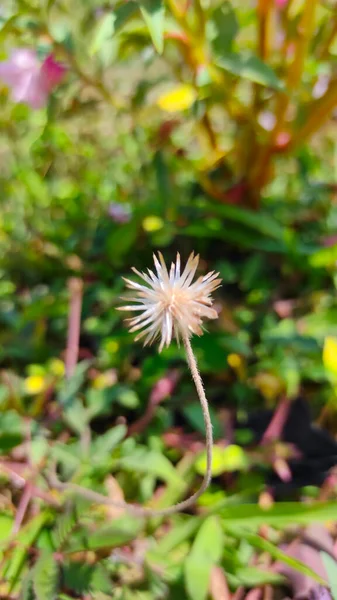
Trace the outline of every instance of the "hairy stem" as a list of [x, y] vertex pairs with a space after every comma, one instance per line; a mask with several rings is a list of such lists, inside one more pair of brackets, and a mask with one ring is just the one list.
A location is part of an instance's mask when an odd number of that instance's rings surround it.
[[206, 446], [207, 462], [206, 471], [200, 488], [192, 495], [189, 498], [169, 507], [158, 510], [153, 509], [130, 504], [123, 502], [114, 501], [103, 495], [73, 483], [63, 483], [59, 481], [55, 473], [49, 476], [49, 481], [52, 486], [63, 491], [69, 491], [86, 498], [91, 501], [106, 505], [124, 509], [134, 514], [147, 517], [168, 516], [176, 513], [191, 507], [209, 486], [212, 475], [211, 471], [212, 463], [213, 436], [208, 404], [200, 374], [198, 369], [197, 362], [192, 349], [189, 337], [184, 334], [183, 341], [186, 352], [187, 361], [200, 401], [205, 425], [206, 435]]

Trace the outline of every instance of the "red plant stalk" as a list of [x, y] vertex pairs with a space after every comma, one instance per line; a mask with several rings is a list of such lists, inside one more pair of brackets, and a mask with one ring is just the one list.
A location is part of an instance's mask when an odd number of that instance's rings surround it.
[[73, 277], [68, 280], [68, 288], [70, 296], [68, 323], [68, 332], [65, 362], [66, 377], [69, 378], [72, 376], [78, 360], [81, 318], [83, 289], [83, 280]]

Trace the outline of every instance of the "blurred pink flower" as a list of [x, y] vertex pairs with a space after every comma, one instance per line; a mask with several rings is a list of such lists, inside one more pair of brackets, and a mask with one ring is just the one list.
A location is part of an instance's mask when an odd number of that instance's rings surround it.
[[287, 4], [289, 0], [275, 0], [275, 3], [278, 8], [283, 9]]
[[150, 399], [150, 404], [158, 404], [173, 393], [179, 378], [179, 371], [175, 370], [170, 371], [156, 382], [151, 392]]
[[55, 61], [52, 55], [47, 56], [43, 63], [40, 62], [35, 51], [28, 49], [16, 49], [11, 54], [10, 58], [6, 61], [0, 62], [0, 78], [7, 86], [11, 88], [11, 96], [14, 102], [19, 103], [25, 103], [34, 109], [38, 109], [46, 105], [48, 97], [54, 88], [59, 84], [63, 77], [66, 69], [61, 65]]
[[130, 205], [118, 203], [114, 202], [109, 205], [108, 210], [108, 214], [115, 223], [123, 224], [129, 222], [131, 218], [131, 210]]

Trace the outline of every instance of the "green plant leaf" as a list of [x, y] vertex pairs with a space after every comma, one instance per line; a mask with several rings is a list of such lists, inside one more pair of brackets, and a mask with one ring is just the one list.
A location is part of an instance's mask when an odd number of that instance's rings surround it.
[[146, 23], [154, 45], [158, 53], [162, 53], [164, 45], [164, 30], [165, 8], [162, 0], [139, 0], [141, 12]]
[[81, 595], [90, 593], [101, 592], [109, 594], [112, 588], [112, 584], [106, 570], [101, 564], [92, 565], [79, 562], [72, 562], [64, 565], [63, 569], [64, 583], [67, 589], [73, 590], [76, 594]]
[[106, 242], [106, 252], [108, 257], [113, 264], [120, 264], [122, 258], [130, 249], [135, 244], [137, 237], [138, 231], [138, 227], [136, 222], [132, 221], [126, 224], [111, 232]]
[[327, 574], [331, 593], [333, 600], [337, 600], [337, 564], [335, 560], [331, 556], [325, 552], [321, 552], [320, 554]]
[[[212, 469], [213, 476], [217, 476], [225, 472], [230, 472], [242, 470], [246, 470], [248, 466], [248, 459], [246, 453], [241, 447], [234, 444], [231, 444], [224, 448], [215, 445], [213, 452]], [[195, 465], [196, 470], [199, 474], [204, 475], [206, 471], [207, 459], [205, 451], [204, 451], [197, 457]]]
[[259, 84], [263, 86], [278, 90], [283, 90], [284, 86], [270, 67], [259, 59], [257, 56], [234, 53], [229, 53], [226, 55], [224, 54], [216, 60], [217, 65], [230, 73]]
[[34, 592], [35, 592], [36, 600], [54, 600], [56, 596], [58, 584], [58, 574], [59, 570], [58, 565], [52, 553], [48, 552], [41, 553], [34, 566], [32, 579]]
[[12, 516], [6, 513], [0, 513], [0, 548], [2, 547], [3, 543], [7, 541], [13, 526], [13, 522], [14, 520]]
[[89, 367], [90, 363], [89, 361], [83, 361], [77, 365], [73, 374], [70, 378], [64, 381], [60, 390], [58, 394], [58, 400], [63, 408], [66, 409], [70, 406], [74, 397], [75, 397], [83, 383], [84, 383], [86, 374]]
[[278, 220], [277, 220], [266, 211], [260, 210], [257, 214], [257, 212], [247, 208], [243, 208], [239, 206], [233, 206], [229, 204], [225, 205], [216, 205], [213, 210], [215, 214], [221, 217], [248, 227], [264, 235], [272, 238], [276, 240], [283, 240], [285, 235], [285, 229]]
[[87, 549], [88, 550], [97, 550], [102, 548], [106, 548], [110, 549], [128, 544], [131, 541], [138, 535], [142, 527], [142, 522], [139, 518], [123, 517], [110, 525], [105, 526], [93, 532], [82, 529], [79, 533], [72, 536], [67, 547], [67, 552], [76, 552]]
[[170, 552], [178, 546], [187, 540], [193, 535], [194, 535], [200, 526], [201, 522], [200, 518], [192, 517], [194, 518], [188, 518], [185, 522], [176, 524], [165, 536], [160, 539], [157, 545], [156, 549], [158, 553], [166, 554]]
[[163, 455], [158, 452], [152, 451], [148, 451], [143, 448], [137, 447], [133, 453], [118, 460], [118, 466], [123, 469], [130, 470], [140, 473], [149, 473], [169, 483], [176, 483], [177, 486], [183, 485], [183, 481], [169, 460]]
[[337, 258], [337, 243], [334, 246], [321, 248], [312, 254], [309, 259], [309, 262], [312, 267], [319, 268], [334, 268], [336, 264]]
[[73, 531], [77, 526], [78, 520], [76, 516], [75, 511], [71, 510], [61, 515], [58, 519], [55, 526], [53, 532], [53, 541], [57, 549], [61, 550], [71, 535]]
[[126, 434], [127, 429], [125, 425], [117, 425], [108, 431], [104, 434], [99, 436], [94, 440], [92, 444], [91, 449], [92, 458], [95, 463], [100, 461], [110, 455], [112, 451], [124, 438]]
[[50, 518], [48, 511], [42, 512], [28, 522], [13, 539], [17, 543], [13, 552], [11, 555], [11, 560], [7, 562], [4, 572], [4, 577], [10, 584], [10, 591], [14, 588], [25, 564], [25, 560], [29, 548], [31, 547], [38, 536], [43, 526], [47, 523]]
[[80, 434], [84, 432], [87, 426], [89, 419], [89, 411], [85, 409], [80, 399], [78, 398], [74, 398], [71, 404], [64, 411], [64, 417], [66, 422], [72, 430], [76, 433]]
[[77, 444], [69, 445], [58, 443], [51, 448], [51, 456], [59, 462], [68, 472], [76, 469], [79, 465], [81, 461], [79, 454], [79, 448]]
[[115, 31], [116, 15], [112, 12], [107, 14], [103, 15], [96, 27], [93, 38], [92, 42], [89, 49], [89, 53], [92, 57], [94, 55], [101, 49], [102, 45], [112, 37]]
[[267, 584], [279, 584], [284, 582], [284, 578], [278, 574], [268, 570], [265, 570], [254, 567], [250, 567], [240, 567], [235, 570], [235, 577], [241, 585], [252, 587]]
[[130, 1], [117, 7], [112, 11], [105, 14], [100, 18], [95, 28], [92, 41], [89, 48], [89, 55], [95, 55], [100, 50], [103, 45], [111, 39], [114, 34], [118, 32], [133, 14], [135, 14], [138, 8], [136, 2]]
[[251, 504], [245, 504], [238, 506], [226, 507], [219, 512], [225, 526], [227, 521], [236, 526], [243, 525], [248, 525], [253, 528], [257, 527], [263, 524], [268, 524], [282, 527], [291, 523], [304, 523], [321, 522], [337, 519], [337, 504], [333, 502], [309, 504], [304, 504], [293, 502], [282, 502], [274, 504], [270, 509], [262, 509], [259, 505]]
[[231, 51], [233, 42], [239, 30], [238, 20], [232, 5], [228, 0], [225, 0], [216, 8], [212, 14], [211, 23], [213, 24], [216, 34], [212, 40], [212, 46], [215, 53], [220, 56], [223, 54], [227, 55]]
[[23, 424], [22, 420], [18, 414], [14, 411], [10, 410], [1, 414], [0, 415], [0, 454], [9, 452], [13, 448], [21, 443], [22, 439], [23, 428]]
[[210, 516], [202, 524], [198, 532], [190, 552], [186, 559], [184, 567], [184, 574], [185, 584], [188, 595], [191, 600], [205, 600], [207, 596], [208, 592], [211, 569], [214, 565], [218, 563], [221, 557], [223, 548], [223, 536], [218, 518]]
[[23, 579], [22, 584], [20, 596], [20, 600], [35, 600], [35, 597], [32, 582], [32, 575], [30, 571]]
[[[184, 416], [196, 431], [200, 432], [202, 435], [204, 432], [204, 421], [201, 407], [199, 402], [193, 402], [183, 407], [182, 411]], [[210, 406], [210, 413], [213, 426], [214, 439], [221, 438], [223, 434], [223, 429], [215, 410]], [[198, 344], [195, 346], [198, 347]], [[206, 347], [207, 350], [207, 344]]]
[[265, 552], [267, 552], [276, 560], [278, 560], [288, 565], [292, 568], [316, 581], [324, 586], [326, 582], [309, 567], [305, 564], [287, 554], [281, 550], [271, 542], [256, 534], [252, 533], [248, 529], [233, 528], [229, 526], [225, 526], [227, 531], [234, 537], [244, 540], [253, 546]]

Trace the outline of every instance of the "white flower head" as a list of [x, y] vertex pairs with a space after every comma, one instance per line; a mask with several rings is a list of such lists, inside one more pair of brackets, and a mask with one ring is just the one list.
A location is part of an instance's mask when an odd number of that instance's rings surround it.
[[148, 269], [148, 274], [132, 269], [146, 284], [124, 279], [128, 288], [134, 291], [134, 295], [127, 299], [136, 304], [120, 307], [120, 310], [141, 312], [138, 316], [128, 319], [130, 332], [141, 330], [135, 339], [139, 340], [145, 337], [144, 345], [151, 344], [157, 337], [161, 338], [159, 349], [160, 352], [164, 346], [168, 347], [174, 334], [179, 344], [180, 336], [185, 337], [193, 334], [202, 335], [202, 318], [216, 319], [218, 315], [212, 307], [211, 293], [220, 286], [221, 281], [218, 277], [219, 273], [211, 272], [192, 283], [199, 261], [199, 255], [191, 254], [184, 269], [181, 274], [180, 256], [177, 252], [176, 262], [171, 264], [170, 272], [168, 272], [162, 254], [158, 252], [159, 259], [153, 255], [156, 273]]

